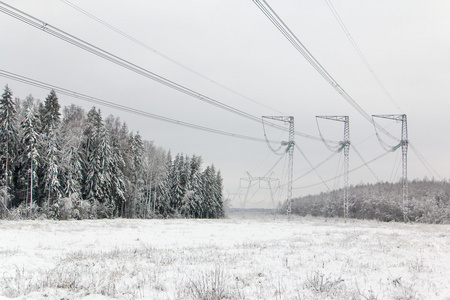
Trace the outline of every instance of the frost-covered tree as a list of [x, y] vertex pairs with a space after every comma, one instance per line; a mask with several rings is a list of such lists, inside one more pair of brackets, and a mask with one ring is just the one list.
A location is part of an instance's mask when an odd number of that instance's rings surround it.
[[14, 162], [17, 154], [18, 134], [16, 123], [16, 101], [13, 101], [11, 89], [6, 85], [0, 101], [0, 175], [1, 199], [4, 206], [6, 207], [11, 197], [12, 170], [14, 169]]
[[187, 176], [185, 168], [185, 159], [183, 154], [178, 154], [173, 162], [172, 166], [169, 173], [170, 187], [170, 205], [174, 212], [179, 212], [182, 205], [182, 201], [186, 192]]
[[41, 132], [41, 145], [40, 149], [41, 157], [40, 170], [39, 174], [41, 175], [41, 190], [42, 196], [47, 204], [47, 208], [61, 197], [60, 171], [61, 153], [59, 137], [60, 115], [60, 107], [57, 96], [54, 90], [51, 90], [44, 103], [40, 108]]
[[41, 120], [42, 132], [46, 133], [52, 130], [54, 133], [58, 127], [60, 123], [60, 115], [61, 117], [60, 109], [60, 105], [55, 91], [51, 90], [49, 94], [46, 98], [44, 104], [40, 108], [40, 116]]
[[94, 107], [88, 112], [87, 119], [87, 124], [85, 132], [84, 152], [84, 162], [83, 166], [84, 170], [84, 187], [83, 192], [84, 198], [90, 201], [95, 205], [97, 202], [108, 209], [108, 214], [113, 212], [109, 211], [114, 208], [110, 193], [111, 189], [111, 160], [112, 152], [110, 147], [108, 134], [103, 123], [100, 110], [99, 111]]
[[39, 162], [39, 155], [38, 151], [39, 135], [35, 128], [38, 127], [39, 121], [38, 117], [33, 108], [30, 105], [27, 109], [25, 116], [21, 123], [21, 125], [23, 132], [22, 140], [21, 141], [24, 147], [24, 151], [21, 159], [23, 168], [26, 172], [29, 184], [28, 186], [29, 192], [29, 205], [34, 201], [33, 196], [33, 192], [38, 183], [36, 181], [37, 177], [37, 173], [36, 173]]
[[220, 218], [225, 216], [224, 204], [223, 197], [223, 180], [220, 171], [218, 171], [215, 177], [214, 186], [213, 190], [215, 202], [214, 217], [215, 218]]
[[202, 202], [203, 213], [202, 217], [209, 218], [217, 218], [222, 217], [224, 213], [223, 210], [222, 187], [222, 181], [220, 173], [216, 173], [214, 165], [208, 166], [202, 174], [202, 196], [203, 204]]
[[170, 204], [170, 171], [172, 168], [172, 158], [170, 150], [167, 154], [160, 181], [157, 186], [156, 191], [156, 209], [157, 213], [165, 217], [169, 216], [172, 212]]
[[143, 215], [144, 208], [143, 204], [143, 189], [142, 191], [143, 183], [142, 161], [143, 155], [143, 146], [142, 139], [138, 131], [135, 135], [131, 132], [129, 140], [131, 160], [132, 160], [131, 194], [132, 200], [128, 202], [131, 206], [131, 216], [132, 218]]
[[191, 217], [200, 218], [202, 215], [203, 210], [202, 209], [202, 177], [201, 168], [202, 160], [200, 156], [194, 156], [190, 160], [189, 168], [190, 166], [189, 178], [187, 188], [188, 191], [193, 191], [189, 204], [190, 210], [189, 208], [189, 213]]
[[47, 208], [51, 205], [61, 197], [60, 171], [61, 153], [58, 144], [56, 133], [54, 132], [52, 127], [48, 127], [46, 133], [42, 136], [41, 143], [42, 154], [41, 157], [42, 162], [41, 162], [43, 174], [42, 182], [43, 188], [43, 196], [46, 200], [45, 201], [47, 204]]
[[64, 140], [61, 147], [61, 155], [63, 158], [60, 162], [60, 172], [62, 191], [65, 197], [69, 197], [75, 194], [81, 197], [82, 175], [82, 142], [83, 132], [86, 121], [85, 111], [80, 107], [72, 104], [70, 107], [65, 107], [63, 110], [63, 117], [61, 131], [61, 135]]
[[116, 211], [115, 212], [116, 215], [120, 215], [120, 208], [125, 204], [126, 200], [126, 186], [125, 184], [126, 180], [122, 170], [123, 170], [125, 162], [124, 163], [123, 152], [120, 146], [120, 137], [119, 133], [122, 126], [120, 120], [110, 115], [105, 121], [105, 126], [110, 138], [111, 152], [111, 189], [110, 193], [113, 200], [115, 204]]
[[16, 207], [26, 200], [28, 206], [32, 201], [41, 207], [46, 203], [50, 206], [62, 197], [89, 201], [73, 201], [74, 211], [82, 212], [86, 217], [147, 217], [157, 215], [165, 217], [180, 215], [187, 217], [217, 217], [221, 215], [221, 181], [213, 166], [201, 171], [201, 157], [178, 154], [173, 161], [170, 153], [154, 146], [153, 142], [143, 140], [139, 133], [130, 133], [126, 124], [111, 115], [103, 122], [100, 110], [93, 107], [86, 115], [83, 109], [74, 105], [63, 109], [64, 116], [61, 121], [57, 94], [52, 90], [43, 103], [29, 95], [23, 102], [19, 99], [13, 101], [10, 89], [7, 85], [0, 104], [0, 124], [2, 132], [0, 136], [0, 188], [1, 198], [0, 209], [7, 210], [4, 200], [9, 198], [4, 195], [7, 190], [4, 183], [10, 183], [15, 201], [10, 204]]

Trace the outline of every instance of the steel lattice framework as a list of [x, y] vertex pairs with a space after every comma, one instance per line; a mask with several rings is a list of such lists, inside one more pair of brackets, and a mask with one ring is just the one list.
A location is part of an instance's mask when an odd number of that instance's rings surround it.
[[406, 222], [409, 220], [408, 213], [408, 193], [407, 170], [407, 158], [408, 146], [409, 142], [408, 139], [407, 122], [407, 118], [406, 114], [396, 115], [398, 114], [393, 114], [389, 115], [374, 115], [371, 117], [376, 117], [398, 121], [402, 122], [401, 137], [400, 143], [395, 146], [391, 149], [392, 153], [401, 147], [402, 151], [402, 209], [404, 221]]
[[334, 121], [343, 122], [344, 124], [344, 139], [338, 144], [340, 145], [336, 152], [340, 152], [340, 151], [344, 150], [344, 193], [343, 197], [344, 203], [344, 217], [346, 220], [349, 216], [348, 188], [349, 178], [348, 176], [349, 172], [349, 159], [350, 141], [349, 116], [315, 116], [318, 118], [330, 120]]
[[289, 124], [289, 136], [288, 141], [283, 141], [281, 145], [286, 146], [285, 152], [289, 154], [288, 177], [288, 183], [286, 205], [286, 214], [290, 215], [292, 210], [292, 192], [293, 170], [293, 160], [294, 148], [295, 144], [294, 137], [295, 132], [294, 127], [294, 116], [263, 116], [263, 118], [272, 119], [272, 120], [281, 121]]
[[272, 177], [273, 173], [268, 176], [262, 176], [256, 177], [252, 176], [249, 172], [246, 172], [247, 176], [246, 178], [242, 178], [239, 180], [243, 181], [247, 181], [248, 182], [247, 189], [243, 205], [241, 206], [245, 207], [246, 204], [248, 199], [248, 195], [253, 182], [258, 182], [260, 186], [261, 181], [266, 182], [269, 188], [271, 197], [272, 204], [275, 208], [275, 203], [274, 194], [271, 183], [274, 182], [276, 183], [276, 188], [279, 188], [279, 180], [278, 178], [274, 178]]

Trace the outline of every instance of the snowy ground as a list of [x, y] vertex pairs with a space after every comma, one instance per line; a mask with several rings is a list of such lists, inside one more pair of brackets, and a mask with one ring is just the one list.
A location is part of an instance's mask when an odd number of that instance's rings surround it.
[[137, 298], [158, 299], [450, 299], [450, 225], [386, 223], [352, 220], [345, 223], [341, 219], [303, 218], [267, 215], [253, 216], [236, 214], [222, 220], [129, 220], [125, 219], [82, 221], [0, 221], [0, 298], [35, 299], [132, 299]]

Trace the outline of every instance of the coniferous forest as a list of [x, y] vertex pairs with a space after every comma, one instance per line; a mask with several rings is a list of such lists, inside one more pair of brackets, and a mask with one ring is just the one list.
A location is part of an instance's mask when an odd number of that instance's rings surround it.
[[202, 169], [202, 157], [177, 154], [173, 158], [171, 152], [155, 146], [151, 141], [143, 140], [139, 133], [130, 132], [125, 123], [121, 122], [119, 118], [111, 115], [103, 119], [100, 109], [94, 107], [87, 112], [79, 106], [73, 105], [61, 109], [57, 94], [52, 90], [43, 102], [30, 95], [24, 99], [14, 98], [11, 90], [7, 85], [3, 91], [0, 102], [0, 218], [18, 218], [87, 219], [120, 217], [131, 218], [174, 217], [201, 218], [219, 218], [224, 216], [224, 203], [222, 193], [222, 180], [220, 172], [212, 165]]

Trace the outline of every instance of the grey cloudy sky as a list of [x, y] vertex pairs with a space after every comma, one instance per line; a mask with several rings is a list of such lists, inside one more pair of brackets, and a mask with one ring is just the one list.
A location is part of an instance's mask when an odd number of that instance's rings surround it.
[[[137, 45], [59, 0], [34, 1], [18, 0], [4, 2], [71, 34], [144, 68], [221, 102], [256, 116], [285, 114], [295, 116], [295, 130], [318, 137], [315, 115], [348, 115], [350, 119], [351, 142], [367, 162], [384, 152], [378, 143], [372, 124], [365, 119], [340, 96], [307, 62], [276, 29], [251, 0], [133, 1], [101, 1], [69, 0], [74, 4], [180, 63], [253, 100], [241, 97], [164, 59], [153, 52]], [[450, 90], [450, 2], [445, 0], [419, 1], [415, 0], [373, 1], [335, 0], [331, 1], [354, 40], [396, 103], [391, 101], [375, 80], [349, 41], [324, 0], [318, 1], [277, 0], [268, 2], [314, 56], [356, 102], [369, 114], [407, 114], [410, 141], [442, 178], [450, 178], [449, 100]], [[263, 138], [262, 125], [192, 98], [86, 52], [0, 12], [0, 69], [82, 93], [170, 118], [224, 131]], [[224, 178], [225, 194], [233, 198], [239, 187], [240, 179], [248, 171], [254, 176], [264, 176], [280, 158], [271, 153], [265, 143], [243, 140], [190, 129], [101, 107], [105, 118], [109, 113], [118, 116], [134, 131], [139, 131], [144, 138], [174, 153], [197, 154], [203, 156], [205, 165], [213, 163], [220, 169]], [[370, 164], [377, 177], [384, 181], [398, 181], [401, 175], [401, 153], [397, 150]], [[331, 154], [321, 142], [297, 136], [295, 141], [313, 165], [319, 164]], [[294, 197], [328, 190], [324, 185], [304, 188], [322, 181], [315, 172], [294, 182]], [[9, 84], [16, 97], [24, 98], [31, 93], [36, 98], [44, 99], [49, 92], [0, 77], [0, 85]], [[408, 179], [439, 178], [426, 169], [416, 154], [409, 150]], [[342, 157], [338, 154], [316, 170], [324, 180], [341, 173]], [[320, 127], [326, 139], [337, 140], [342, 138], [342, 124], [329, 121], [319, 121]], [[256, 194], [246, 206], [270, 206], [269, 195], [263, 183], [260, 190], [253, 189], [249, 194]], [[366, 167], [350, 173], [350, 184], [377, 181]], [[306, 160], [295, 150], [294, 179], [311, 170]], [[61, 105], [78, 104], [87, 110], [93, 105], [60, 94]], [[286, 163], [283, 159], [274, 169], [273, 177], [286, 181]], [[400, 123], [380, 121], [394, 135], [400, 137]], [[269, 139], [286, 140], [288, 134], [275, 130], [268, 130]], [[355, 152], [351, 150], [350, 169], [360, 166], [362, 162]], [[343, 179], [328, 181], [329, 188], [341, 187]], [[281, 193], [279, 201], [286, 195]], [[234, 206], [239, 202], [236, 196]]]

